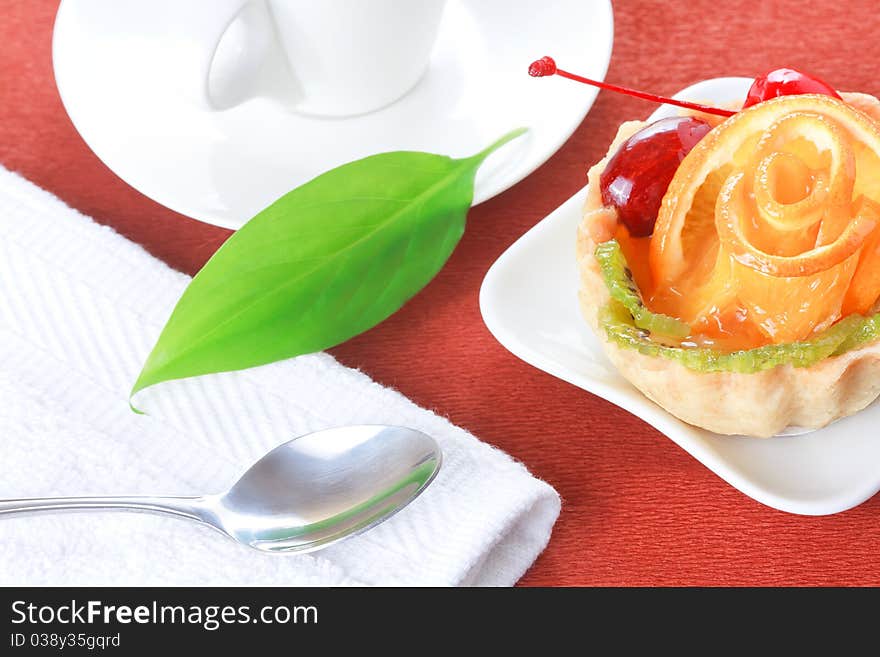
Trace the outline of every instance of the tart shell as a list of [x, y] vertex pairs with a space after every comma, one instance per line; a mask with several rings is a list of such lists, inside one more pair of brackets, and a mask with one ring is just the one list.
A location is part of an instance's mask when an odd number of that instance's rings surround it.
[[[599, 178], [611, 156], [622, 142], [646, 124], [638, 120], [622, 124], [605, 157], [588, 171], [589, 184], [583, 219], [577, 231], [576, 251], [580, 281], [579, 297], [582, 313], [599, 338], [608, 357], [622, 375], [650, 399], [681, 420], [717, 433], [761, 437], [774, 436], [789, 427], [815, 429], [862, 410], [880, 396], [880, 340], [873, 341], [836, 357], [829, 357], [809, 367], [799, 368], [787, 365], [750, 374], [733, 372], [698, 372], [666, 358], [646, 355], [620, 346], [608, 339], [598, 320], [598, 310], [610, 301], [610, 297], [594, 254], [597, 244], [612, 238], [617, 225], [616, 209], [603, 206], [599, 186]], [[867, 94], [844, 94], [843, 100], [880, 121], [880, 101]]]

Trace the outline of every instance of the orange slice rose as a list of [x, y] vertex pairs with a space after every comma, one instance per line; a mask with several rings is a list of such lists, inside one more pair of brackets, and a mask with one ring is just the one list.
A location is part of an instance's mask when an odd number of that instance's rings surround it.
[[653, 310], [673, 315], [697, 327], [712, 327], [716, 333], [746, 335], [742, 348], [768, 342], [789, 342], [805, 339], [851, 312], [868, 312], [880, 295], [880, 131], [875, 120], [840, 100], [817, 94], [780, 97], [746, 109], [711, 131], [684, 159], [665, 194], [648, 251], [653, 286], [651, 302]]

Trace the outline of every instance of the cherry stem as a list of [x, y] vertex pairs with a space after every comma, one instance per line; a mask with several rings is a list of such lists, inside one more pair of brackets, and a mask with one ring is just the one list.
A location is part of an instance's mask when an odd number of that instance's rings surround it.
[[550, 57], [545, 57], [532, 63], [529, 68], [529, 74], [534, 77], [542, 77], [552, 75], [556, 75], [603, 89], [659, 103], [671, 105], [729, 118], [738, 112], [670, 98], [636, 90], [604, 82], [594, 80], [557, 68], [554, 60]]

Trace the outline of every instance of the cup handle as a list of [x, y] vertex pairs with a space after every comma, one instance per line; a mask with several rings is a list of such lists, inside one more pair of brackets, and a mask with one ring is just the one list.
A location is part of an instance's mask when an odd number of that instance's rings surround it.
[[185, 24], [189, 32], [187, 57], [195, 67], [196, 101], [205, 108], [216, 110], [228, 109], [245, 101], [255, 94], [257, 84], [275, 38], [270, 15], [264, 0], [212, 0], [210, 10], [202, 3], [181, 3], [190, 6]]

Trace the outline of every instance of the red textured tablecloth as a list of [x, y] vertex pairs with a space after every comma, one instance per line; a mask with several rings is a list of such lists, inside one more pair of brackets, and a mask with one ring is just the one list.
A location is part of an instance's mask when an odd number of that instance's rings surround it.
[[[526, 365], [504, 350], [482, 325], [477, 294], [486, 270], [505, 248], [584, 184], [586, 168], [602, 154], [621, 120], [646, 116], [654, 108], [644, 102], [604, 92], [570, 141], [540, 169], [514, 188], [471, 211], [466, 235], [446, 268], [416, 299], [380, 326], [332, 351], [344, 363], [358, 368], [518, 458], [559, 490], [564, 506], [548, 548], [521, 582], [530, 585], [880, 585], [880, 497], [837, 516], [813, 518], [793, 516], [764, 507], [727, 485], [654, 429], [608, 403]], [[615, 44], [607, 80], [666, 94], [698, 80], [719, 75], [753, 75], [783, 64], [815, 73], [842, 89], [878, 93], [876, 34], [880, 25], [875, 0], [809, 3], [802, 0], [616, 0], [615, 5]], [[187, 219], [149, 200], [122, 182], [93, 155], [68, 120], [56, 91], [51, 67], [51, 30], [58, 0], [0, 0], [0, 162], [54, 193], [79, 210], [114, 228], [178, 269], [193, 275], [228, 235], [228, 231]]]

